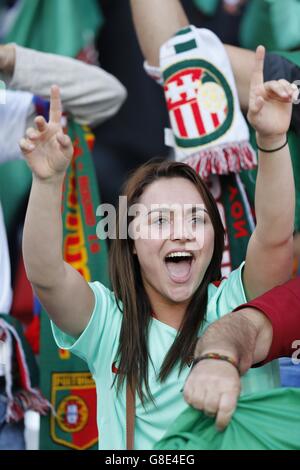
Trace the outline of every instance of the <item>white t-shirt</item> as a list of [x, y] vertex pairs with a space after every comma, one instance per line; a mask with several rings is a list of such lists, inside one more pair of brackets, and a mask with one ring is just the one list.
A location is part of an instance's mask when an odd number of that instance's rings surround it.
[[[18, 143], [24, 135], [25, 131], [27, 116], [31, 113], [32, 99], [32, 94], [23, 92], [18, 92], [6, 91], [6, 104], [0, 104], [0, 171], [1, 173], [1, 163], [21, 158], [21, 152], [19, 148]], [[1, 203], [0, 200], [0, 313], [8, 314], [10, 312], [12, 300], [11, 277], [10, 263], [7, 239]], [[4, 368], [0, 363], [0, 376], [4, 375]]]
[[27, 92], [14, 91], [6, 90], [5, 94], [6, 96], [6, 104], [0, 104], [0, 164], [5, 162], [23, 158], [19, 147], [19, 142], [25, 133], [27, 118], [31, 113], [33, 109], [32, 99], [33, 95]]
[[[9, 254], [6, 234], [1, 204], [0, 205], [0, 313], [9, 313], [11, 306], [12, 297], [11, 284], [11, 276]], [[1, 172], [1, 166], [0, 169]], [[0, 371], [1, 374], [1, 368]]]

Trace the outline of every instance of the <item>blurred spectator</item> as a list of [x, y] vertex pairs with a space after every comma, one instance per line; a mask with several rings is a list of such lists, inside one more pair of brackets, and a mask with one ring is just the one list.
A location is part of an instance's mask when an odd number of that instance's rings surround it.
[[287, 0], [283, 2], [282, 0], [194, 0], [194, 4], [196, 5], [203, 16], [201, 23], [196, 23], [197, 25], [211, 30], [216, 33], [223, 42], [234, 45], [239, 45], [246, 48], [255, 49], [258, 45], [262, 44], [267, 48], [273, 50], [290, 50], [299, 47], [300, 43], [299, 18], [300, 10], [300, 0]]
[[[0, 105], [1, 132], [0, 139], [0, 162], [21, 158], [18, 142], [24, 134], [25, 128], [30, 125], [41, 102], [35, 99], [32, 93], [36, 93], [48, 100], [51, 84], [56, 83], [61, 87], [64, 111], [72, 115], [79, 124], [98, 124], [117, 112], [125, 98], [126, 92], [123, 86], [113, 77], [99, 68], [86, 65], [76, 60], [38, 52], [12, 45], [0, 46], [0, 78], [6, 81], [8, 87], [23, 91], [7, 90], [6, 95], [6, 104]], [[0, 369], [0, 448], [10, 449], [24, 448], [24, 427], [23, 418], [25, 409], [34, 409], [39, 410], [40, 403], [32, 389], [29, 381], [18, 385], [18, 380], [24, 376], [20, 371], [24, 369], [14, 359], [11, 363], [11, 357], [17, 358], [13, 352], [12, 339], [9, 340], [12, 331], [9, 325], [11, 321], [2, 319], [0, 331], [3, 341], [4, 355], [7, 359]], [[6, 237], [0, 202], [0, 313], [8, 314], [11, 306], [10, 267]], [[14, 378], [13, 371], [17, 367], [17, 379]]]
[[267, 48], [271, 50], [290, 50], [300, 47], [300, 30], [299, 26], [300, 14], [300, 0], [250, 0], [248, 3], [245, 13], [241, 22], [240, 37], [241, 46], [246, 48], [255, 49], [259, 44], [263, 44]]
[[[219, 36], [222, 42], [234, 45], [239, 45], [239, 39], [240, 23], [245, 11], [245, 4], [250, 0], [193, 0], [194, 4], [198, 9], [201, 14], [202, 18], [194, 19], [190, 22], [200, 27], [209, 29]], [[183, 1], [183, 4], [187, 12], [189, 18], [191, 18], [190, 13]]]

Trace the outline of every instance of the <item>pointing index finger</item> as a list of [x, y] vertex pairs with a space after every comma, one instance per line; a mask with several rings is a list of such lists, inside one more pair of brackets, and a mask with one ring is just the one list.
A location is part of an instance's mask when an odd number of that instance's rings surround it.
[[51, 87], [50, 112], [50, 122], [58, 124], [60, 124], [61, 120], [62, 112], [62, 107], [61, 103], [60, 90], [58, 86], [55, 85]]
[[251, 80], [251, 86], [255, 86], [255, 87], [263, 84], [264, 82], [264, 73], [263, 75], [264, 70], [265, 50], [266, 49], [262, 46], [258, 46], [256, 50], [255, 59], [255, 64]]

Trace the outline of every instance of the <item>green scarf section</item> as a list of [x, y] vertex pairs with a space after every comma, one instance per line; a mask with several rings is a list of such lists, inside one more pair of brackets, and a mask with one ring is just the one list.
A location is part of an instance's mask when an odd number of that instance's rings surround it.
[[[300, 31], [299, 26], [300, 4], [300, 0], [251, 0], [251, 2], [247, 2], [246, 10], [241, 22], [240, 29], [240, 43], [243, 48], [255, 49], [258, 45], [263, 44], [269, 50], [273, 50], [277, 49], [284, 50], [289, 50], [300, 46]], [[283, 31], [283, 25], [287, 26]]]
[[245, 396], [240, 398], [237, 409], [228, 427], [221, 433], [216, 430], [214, 420], [205, 416], [201, 411], [189, 408], [179, 416], [161, 441], [156, 444], [155, 450], [300, 450], [300, 389], [277, 389], [267, 392]]
[[220, 0], [194, 0], [194, 2], [197, 7], [202, 13], [208, 16], [212, 16], [216, 13]]
[[6, 42], [14, 42], [25, 47], [36, 49], [43, 52], [49, 52], [74, 57], [85, 47], [88, 46], [98, 30], [102, 25], [104, 20], [99, 6], [97, 0], [76, 0], [76, 7], [73, 0], [21, 0], [21, 6], [17, 17], [9, 33], [6, 37]]
[[245, 192], [239, 176], [235, 174], [218, 176], [221, 192], [220, 199], [216, 198], [219, 209], [223, 217], [224, 223], [226, 227], [225, 248], [223, 255], [222, 268], [223, 275], [229, 275], [226, 272], [226, 267], [230, 267], [230, 270], [237, 269], [246, 257], [247, 247], [252, 233], [254, 229], [254, 223], [251, 209], [246, 192]]
[[68, 171], [64, 187], [63, 200], [64, 253], [64, 259], [82, 274], [87, 281], [92, 281], [96, 280], [107, 286], [109, 285], [108, 270], [108, 260], [106, 243], [98, 239], [96, 232], [96, 212], [97, 208], [100, 204], [100, 200], [97, 181], [91, 152], [94, 145], [94, 136], [87, 126], [83, 127], [70, 120], [68, 124], [68, 134], [72, 140], [74, 148], [74, 157]]
[[216, 202], [223, 221], [226, 233], [224, 250], [222, 262], [222, 276], [227, 277], [231, 271], [238, 268], [245, 259], [248, 243], [251, 235], [254, 229], [254, 222], [251, 209], [247, 195], [241, 182], [240, 176], [236, 174], [228, 175], [211, 175], [206, 182]]

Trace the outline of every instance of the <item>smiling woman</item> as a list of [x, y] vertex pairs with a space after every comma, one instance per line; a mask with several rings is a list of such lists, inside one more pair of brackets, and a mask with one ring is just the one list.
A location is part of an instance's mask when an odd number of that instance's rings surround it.
[[[140, 226], [141, 237], [119, 237], [112, 242], [110, 266], [113, 293], [98, 282], [87, 283], [62, 257], [61, 194], [65, 173], [73, 154], [71, 142], [61, 129], [61, 104], [58, 87], [52, 89], [49, 124], [42, 117], [36, 120], [37, 130], [29, 130], [20, 145], [34, 175], [24, 230], [23, 252], [28, 277], [51, 319], [55, 340], [60, 348], [72, 351], [87, 362], [97, 385], [97, 421], [100, 432], [99, 449], [124, 449], [126, 445], [126, 387], [136, 394], [134, 449], [150, 449], [161, 438], [172, 422], [188, 406], [181, 391], [188, 376], [196, 340], [208, 325], [246, 301], [245, 288], [253, 297], [288, 278], [291, 262], [294, 207], [293, 177], [285, 135], [290, 122], [292, 91], [291, 85], [279, 83], [262, 84], [263, 53], [261, 49], [257, 54], [257, 63], [253, 76], [248, 118], [256, 129], [259, 147], [272, 151], [272, 158], [262, 150], [256, 197], [257, 227], [250, 241], [246, 261], [225, 280], [220, 283], [220, 270], [224, 240], [224, 230], [214, 198], [196, 172], [183, 162], [151, 162], [136, 171], [129, 180], [124, 190], [127, 205], [121, 204], [116, 233], [127, 233], [132, 222]], [[248, 372], [242, 379], [242, 393], [263, 391], [278, 386], [277, 364], [272, 363]], [[141, 206], [146, 209], [140, 215], [133, 210]]]
[[[119, 367], [122, 372], [118, 377], [119, 387], [126, 379], [135, 384], [140, 398], [144, 401], [143, 382], [151, 398], [148, 376], [147, 346], [149, 321], [151, 312], [160, 321], [180, 331], [171, 349], [165, 358], [159, 372], [162, 380], [166, 378], [179, 359], [182, 368], [189, 362], [194, 350], [198, 330], [204, 318], [207, 300], [207, 290], [209, 283], [220, 278], [220, 267], [224, 243], [224, 231], [219, 213], [215, 201], [200, 177], [187, 164], [159, 161], [146, 164], [136, 171], [125, 187], [123, 194], [127, 197], [128, 207], [138, 204], [145, 208], [148, 217], [142, 217], [140, 223], [146, 230], [141, 229], [142, 233], [150, 234], [148, 229], [150, 225], [152, 236], [135, 239], [115, 240], [112, 244], [110, 263], [112, 285], [117, 298], [123, 302], [123, 319], [119, 353]], [[201, 208], [201, 224], [190, 225], [191, 219], [196, 218], [191, 208]], [[119, 220], [132, 224], [132, 218], [125, 212], [120, 214]]]

